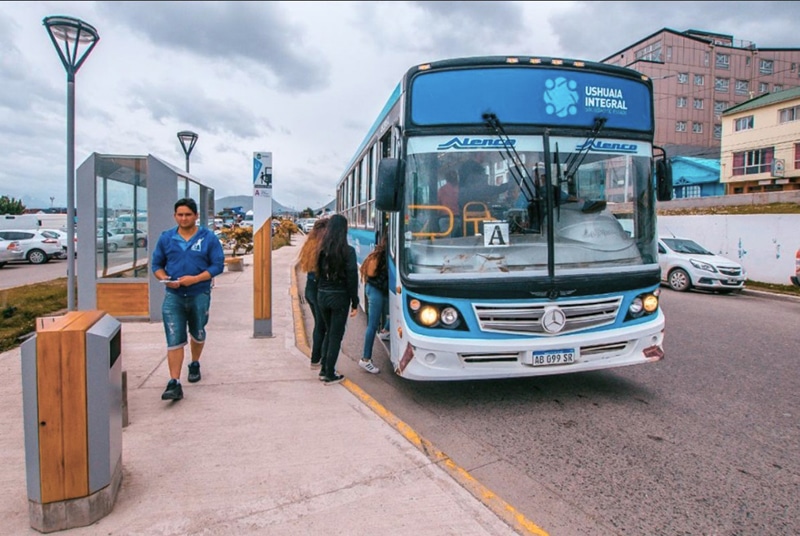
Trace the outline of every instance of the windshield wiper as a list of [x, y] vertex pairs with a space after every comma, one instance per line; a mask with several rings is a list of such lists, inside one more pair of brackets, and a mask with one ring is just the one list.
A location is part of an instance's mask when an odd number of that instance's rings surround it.
[[526, 200], [529, 204], [538, 198], [535, 190], [532, 186], [532, 179], [525, 166], [521, 163], [521, 159], [510, 139], [496, 115], [492, 113], [484, 113], [482, 117], [487, 124], [497, 135], [503, 143], [505, 154], [500, 150], [501, 157], [508, 167], [510, 173], [517, 183]]
[[580, 150], [576, 153], [572, 153], [565, 163], [567, 168], [564, 174], [566, 182], [573, 181], [575, 173], [580, 166], [587, 155], [598, 135], [608, 120], [604, 117], [596, 117], [590, 132], [586, 140], [581, 146]]

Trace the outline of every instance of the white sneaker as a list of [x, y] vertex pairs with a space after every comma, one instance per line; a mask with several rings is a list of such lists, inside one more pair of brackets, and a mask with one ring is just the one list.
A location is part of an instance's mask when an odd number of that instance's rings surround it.
[[387, 330], [388, 331], [383, 331], [378, 334], [379, 338], [384, 341], [389, 340], [390, 336], [390, 332]]
[[380, 369], [373, 364], [371, 360], [367, 360], [361, 359], [359, 362], [359, 366], [366, 371], [373, 374], [379, 374]]

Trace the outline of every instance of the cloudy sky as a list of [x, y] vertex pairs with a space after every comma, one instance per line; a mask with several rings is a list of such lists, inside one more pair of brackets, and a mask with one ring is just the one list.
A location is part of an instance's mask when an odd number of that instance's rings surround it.
[[665, 27], [680, 31], [692, 28], [733, 35], [737, 39], [755, 42], [760, 47], [800, 47], [797, 31], [800, 2], [197, 2], [9, 2], [0, 3], [0, 194], [23, 200], [29, 206], [66, 205], [66, 73], [41, 21], [48, 15], [66, 15], [80, 18], [96, 27], [101, 39], [76, 76], [76, 167], [92, 153], [154, 155], [183, 169], [186, 159], [175, 133], [188, 129], [200, 135], [190, 161], [191, 173], [216, 190], [216, 197], [252, 194], [252, 152], [272, 151], [274, 164], [273, 198], [285, 206], [318, 208], [334, 198], [335, 185], [370, 125], [405, 71], [414, 64], [452, 57], [483, 55], [539, 55], [599, 60]]

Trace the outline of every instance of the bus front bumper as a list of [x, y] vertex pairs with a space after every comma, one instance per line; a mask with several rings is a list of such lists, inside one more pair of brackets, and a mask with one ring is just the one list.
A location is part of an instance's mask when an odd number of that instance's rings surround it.
[[422, 381], [445, 381], [512, 378], [561, 374], [605, 369], [654, 362], [663, 359], [664, 316], [659, 310], [657, 317], [650, 322], [634, 326], [580, 334], [565, 335], [554, 338], [524, 338], [516, 336], [505, 339], [470, 339], [458, 340], [419, 336], [413, 333], [403, 339], [391, 341], [402, 345], [397, 364], [393, 363], [397, 374], [406, 379]]

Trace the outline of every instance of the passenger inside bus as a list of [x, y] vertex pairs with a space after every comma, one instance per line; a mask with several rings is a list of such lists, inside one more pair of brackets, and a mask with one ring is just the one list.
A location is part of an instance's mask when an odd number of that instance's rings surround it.
[[[461, 233], [461, 224], [459, 200], [459, 190], [458, 175], [454, 169], [449, 169], [444, 172], [446, 183], [438, 189], [437, 195], [437, 203], [442, 206], [447, 207], [452, 213], [452, 229], [451, 236], [458, 237]], [[439, 230], [445, 233], [451, 224], [450, 214], [439, 217]]]
[[463, 219], [463, 230], [465, 235], [477, 234], [478, 222], [485, 219], [492, 219], [491, 208], [501, 202], [501, 196], [513, 188], [516, 184], [509, 182], [498, 185], [490, 184], [488, 176], [484, 167], [473, 159], [463, 163], [459, 168], [459, 204], [461, 208]]

